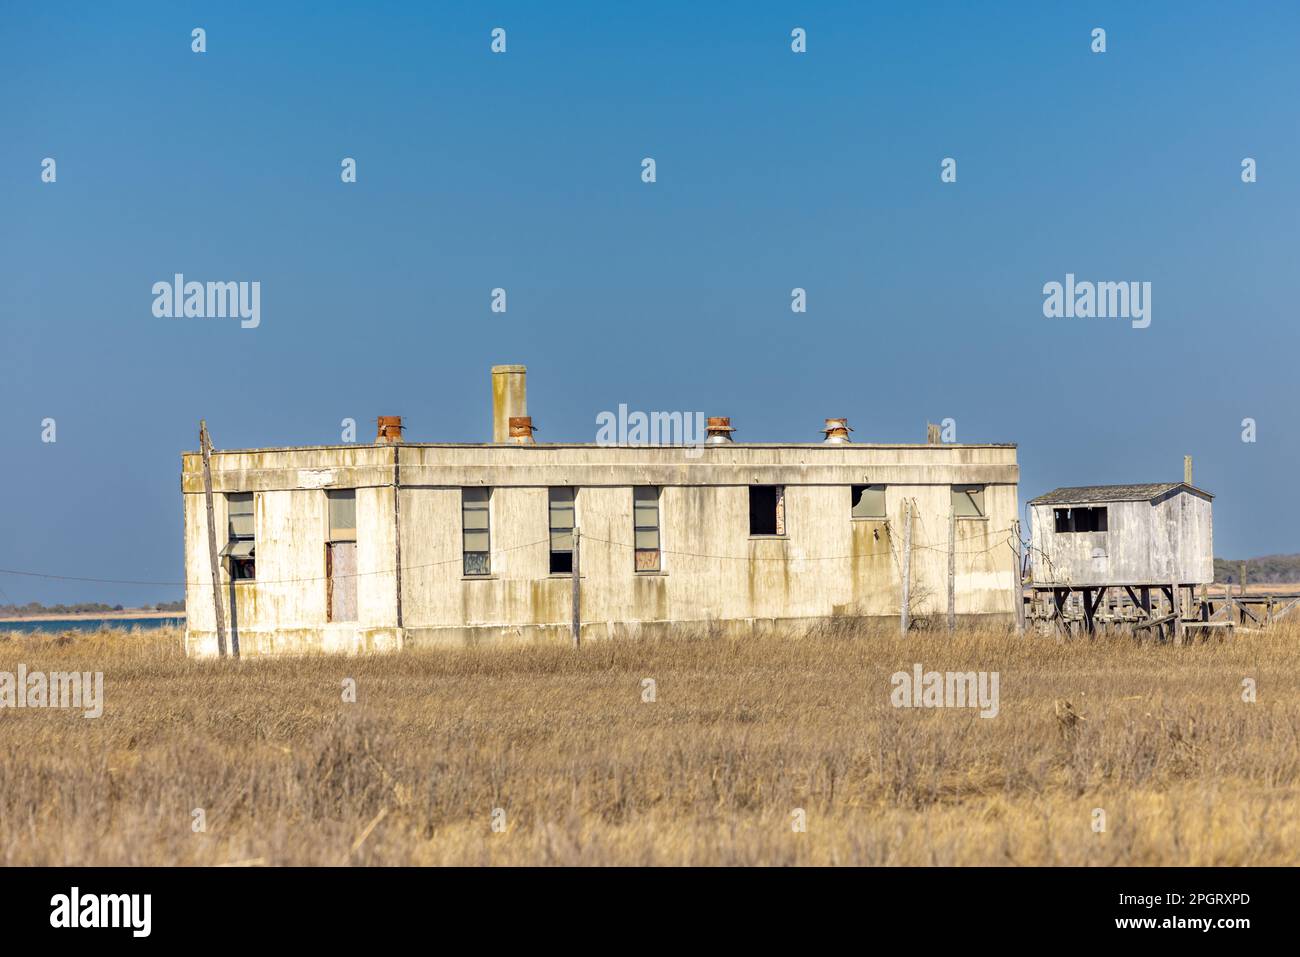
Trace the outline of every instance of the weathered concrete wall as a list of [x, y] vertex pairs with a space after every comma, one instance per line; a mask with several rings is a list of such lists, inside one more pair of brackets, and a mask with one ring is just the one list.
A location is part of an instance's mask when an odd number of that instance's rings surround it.
[[[315, 650], [359, 651], [500, 639], [570, 640], [571, 578], [549, 574], [547, 487], [576, 486], [576, 521], [581, 530], [583, 636], [614, 635], [682, 623], [720, 623], [743, 634], [784, 621], [899, 615], [903, 503], [913, 503], [912, 609], [915, 616], [943, 616], [947, 610], [948, 524], [952, 484], [984, 483], [987, 518], [956, 521], [956, 609], [958, 616], [1013, 616], [1016, 577], [1009, 529], [1018, 511], [1014, 446], [771, 446], [723, 446], [690, 456], [682, 449], [573, 446], [428, 446], [315, 448], [216, 453], [212, 463], [217, 492], [256, 491], [257, 581], [234, 585], [236, 619], [243, 654]], [[327, 623], [325, 545], [329, 526], [324, 488], [357, 488], [358, 621]], [[190, 653], [215, 653], [200, 461], [192, 453], [183, 462]], [[467, 579], [462, 572], [461, 487], [490, 486], [491, 577]], [[634, 565], [632, 488], [636, 485], [660, 485], [661, 571], [637, 572]], [[786, 536], [749, 536], [749, 485], [785, 485]], [[850, 512], [852, 484], [885, 484], [886, 519], [853, 519]], [[401, 623], [398, 617], [396, 519], [393, 486], [396, 456], [400, 457]], [[219, 543], [225, 542], [225, 497], [215, 496]]]
[[1107, 507], [1107, 531], [1056, 533], [1053, 505], [1034, 505], [1031, 510], [1034, 580], [1038, 585], [1162, 584], [1167, 583], [1200, 584], [1213, 582], [1212, 506], [1209, 499], [1184, 489], [1169, 494], [1154, 504], [1148, 501], [1080, 503], [1077, 507]]

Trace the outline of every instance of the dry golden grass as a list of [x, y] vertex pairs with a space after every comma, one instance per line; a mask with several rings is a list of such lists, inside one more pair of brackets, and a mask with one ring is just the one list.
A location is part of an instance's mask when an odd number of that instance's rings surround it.
[[[1294, 864], [1300, 862], [1300, 631], [1282, 629], [1178, 648], [1117, 638], [1066, 642], [989, 631], [912, 636], [828, 628], [812, 635], [749, 641], [687, 635], [662, 641], [591, 643], [578, 652], [562, 647], [460, 650], [381, 657], [222, 662], [186, 660], [176, 632], [109, 632], [66, 639], [15, 635], [0, 640], [0, 670], [102, 670], [106, 710], [98, 721], [56, 710], [0, 710], [0, 864], [901, 864]], [[928, 670], [999, 671], [1002, 713], [991, 720], [963, 710], [894, 709], [889, 703], [890, 675], [918, 661]], [[1055, 701], [1066, 698], [1084, 719], [1069, 729], [1056, 717]], [[1258, 702], [1241, 700], [1246, 676], [1258, 682]], [[342, 701], [343, 679], [356, 679], [357, 703]], [[644, 678], [656, 680], [657, 702], [642, 702]], [[1106, 832], [1092, 831], [1093, 808], [1105, 809]], [[206, 810], [206, 832], [190, 828], [195, 808]], [[806, 811], [806, 833], [791, 829], [796, 808]], [[505, 811], [505, 831], [491, 830], [494, 807]]]

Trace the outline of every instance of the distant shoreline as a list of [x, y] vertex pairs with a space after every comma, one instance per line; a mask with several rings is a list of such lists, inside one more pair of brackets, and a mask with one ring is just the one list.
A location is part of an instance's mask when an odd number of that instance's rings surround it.
[[172, 612], [138, 609], [124, 609], [120, 611], [71, 613], [61, 614], [43, 614], [0, 617], [0, 628], [6, 622], [55, 621], [70, 621], [104, 619], [179, 618], [185, 618], [185, 611], [176, 611]]

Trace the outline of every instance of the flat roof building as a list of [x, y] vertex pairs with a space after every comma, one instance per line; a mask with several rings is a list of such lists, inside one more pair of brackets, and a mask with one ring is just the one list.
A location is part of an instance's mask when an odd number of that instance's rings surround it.
[[[1012, 532], [1017, 515], [1017, 447], [1009, 444], [874, 444], [850, 442], [844, 420], [827, 420], [824, 442], [740, 444], [726, 419], [710, 420], [708, 439], [690, 446], [535, 443], [527, 410], [524, 366], [493, 368], [493, 439], [489, 444], [428, 444], [403, 442], [399, 418], [380, 418], [376, 444], [214, 451], [210, 462], [220, 599], [229, 637], [245, 656], [332, 650], [355, 653], [500, 640], [572, 641], [575, 620], [573, 566], [579, 564], [577, 616], [581, 639], [643, 634], [682, 625], [716, 628], [729, 635], [800, 626], [828, 618], [899, 618], [902, 601], [902, 568], [909, 567], [909, 611], [916, 619], [946, 615], [950, 588], [957, 617], [1013, 622], [1021, 592]], [[182, 455], [189, 655], [218, 653], [202, 455]], [[909, 511], [911, 550], [903, 549]], [[950, 580], [950, 514], [954, 538]]]

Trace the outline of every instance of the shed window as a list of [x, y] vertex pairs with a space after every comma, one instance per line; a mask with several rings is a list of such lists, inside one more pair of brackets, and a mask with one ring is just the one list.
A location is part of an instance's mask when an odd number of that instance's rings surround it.
[[985, 505], [985, 485], [953, 485], [951, 491], [952, 511], [957, 518], [982, 518], [986, 516]]
[[784, 488], [780, 486], [750, 486], [749, 494], [750, 536], [770, 535], [781, 536], [786, 535], [786, 528], [784, 498]]
[[549, 494], [550, 572], [554, 574], [571, 574], [573, 570], [572, 556], [573, 546], [573, 530], [575, 526], [575, 488], [550, 488]]
[[255, 574], [254, 493], [228, 493], [226, 497], [228, 516], [228, 543], [221, 553], [221, 558], [225, 559], [231, 580], [253, 580]]
[[634, 519], [635, 571], [659, 571], [660, 567], [659, 493], [658, 487], [647, 486], [633, 488]]
[[326, 490], [329, 529], [326, 545], [326, 603], [328, 622], [357, 621], [357, 554], [356, 489]]
[[467, 576], [486, 576], [491, 574], [490, 551], [490, 489], [479, 487], [462, 489], [463, 565], [463, 573]]
[[852, 490], [852, 518], [859, 519], [882, 519], [886, 518], [885, 503], [885, 485], [853, 485]]
[[1055, 528], [1056, 533], [1092, 532], [1107, 531], [1108, 527], [1107, 507], [1077, 507], [1073, 508], [1054, 508]]

